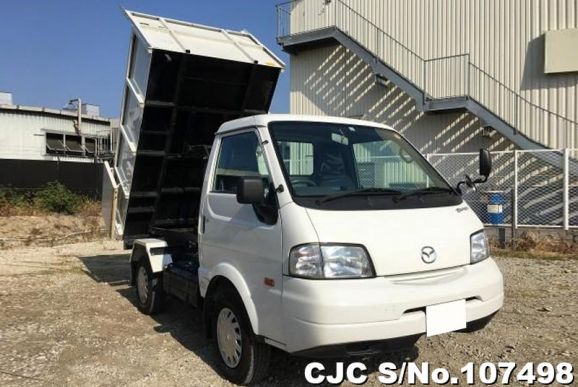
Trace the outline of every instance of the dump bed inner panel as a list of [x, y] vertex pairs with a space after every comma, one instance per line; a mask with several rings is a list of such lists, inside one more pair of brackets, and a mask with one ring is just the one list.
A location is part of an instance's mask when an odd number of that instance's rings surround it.
[[147, 90], [139, 133], [124, 227], [124, 240], [129, 241], [154, 234], [154, 229], [196, 229], [200, 197], [206, 163], [215, 132], [223, 122], [245, 116], [264, 113], [268, 111], [281, 68], [258, 64], [228, 60], [154, 49], [151, 57]]

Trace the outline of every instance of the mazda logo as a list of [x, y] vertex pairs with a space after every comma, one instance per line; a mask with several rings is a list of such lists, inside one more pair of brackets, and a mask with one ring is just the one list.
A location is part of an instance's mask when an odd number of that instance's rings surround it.
[[422, 248], [421, 253], [421, 258], [423, 262], [429, 264], [434, 262], [437, 258], [437, 256], [436, 252], [433, 247], [427, 246], [426, 246]]

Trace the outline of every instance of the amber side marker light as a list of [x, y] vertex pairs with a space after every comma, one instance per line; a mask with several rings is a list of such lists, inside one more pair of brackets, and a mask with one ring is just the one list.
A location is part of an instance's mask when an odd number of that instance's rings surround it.
[[266, 286], [273, 287], [275, 286], [275, 282], [274, 279], [266, 277], [264, 279], [264, 283]]

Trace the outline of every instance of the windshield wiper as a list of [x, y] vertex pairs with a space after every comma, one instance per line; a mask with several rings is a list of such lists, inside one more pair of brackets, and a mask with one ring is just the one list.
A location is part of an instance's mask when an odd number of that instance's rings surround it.
[[409, 197], [413, 197], [415, 196], [420, 197], [424, 195], [427, 195], [443, 193], [454, 193], [453, 189], [445, 187], [429, 187], [425, 188], [419, 189], [413, 191], [407, 192], [394, 199], [397, 202], [403, 200]]
[[333, 194], [328, 195], [322, 198], [317, 200], [317, 204], [325, 203], [329, 201], [346, 197], [360, 196], [375, 195], [401, 195], [402, 193], [401, 191], [392, 189], [384, 188], [367, 188], [365, 189], [356, 190], [354, 191], [340, 192]]

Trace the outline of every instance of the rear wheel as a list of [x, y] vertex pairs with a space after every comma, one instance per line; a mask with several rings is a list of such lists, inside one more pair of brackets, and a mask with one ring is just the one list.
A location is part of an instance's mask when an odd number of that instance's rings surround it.
[[226, 289], [216, 294], [212, 320], [213, 343], [217, 353], [219, 367], [222, 373], [227, 379], [236, 384], [245, 385], [259, 381], [266, 375], [268, 369], [270, 356], [270, 347], [263, 343], [258, 342], [252, 330], [245, 308], [239, 295], [234, 290]]
[[153, 273], [147, 261], [142, 258], [137, 264], [135, 269], [136, 281], [135, 290], [136, 288], [137, 307], [142, 313], [150, 315], [158, 313], [161, 309], [163, 305], [165, 296], [162, 287], [162, 279], [161, 275]]

